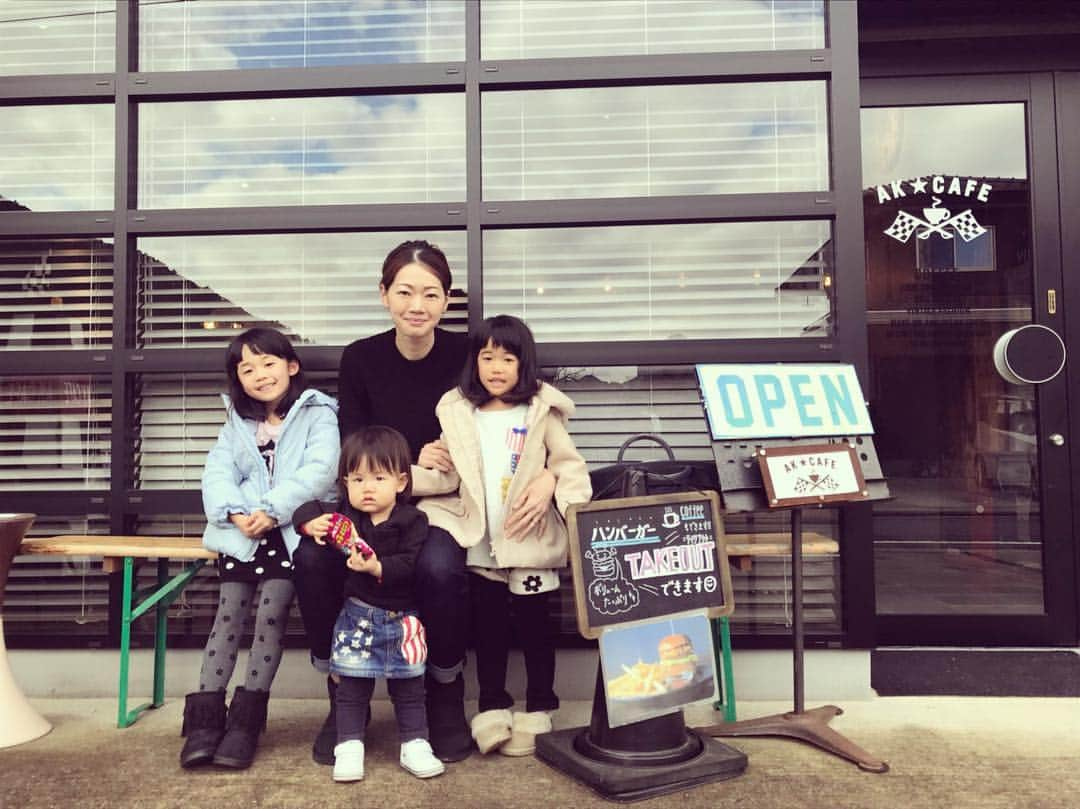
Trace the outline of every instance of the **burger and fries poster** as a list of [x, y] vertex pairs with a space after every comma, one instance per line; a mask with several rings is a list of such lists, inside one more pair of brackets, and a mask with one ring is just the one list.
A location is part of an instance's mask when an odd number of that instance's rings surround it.
[[734, 604], [718, 496], [715, 491], [693, 491], [595, 501], [569, 507], [568, 522], [578, 628], [584, 637], [598, 640], [610, 728], [676, 712], [687, 704], [716, 698], [716, 678], [710, 619], [731, 614]]
[[710, 627], [707, 615], [703, 612], [606, 629], [601, 635], [599, 643], [602, 674], [604, 683], [609, 726], [616, 727], [675, 712], [687, 704], [716, 698], [716, 679]]

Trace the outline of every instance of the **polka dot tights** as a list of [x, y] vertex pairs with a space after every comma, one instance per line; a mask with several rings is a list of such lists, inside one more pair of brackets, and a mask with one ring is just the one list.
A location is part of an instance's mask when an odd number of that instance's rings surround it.
[[[256, 589], [256, 582], [226, 581], [221, 583], [218, 610], [203, 656], [199, 684], [199, 691], [225, 690], [233, 674], [240, 643]], [[255, 612], [255, 624], [252, 645], [249, 653], [244, 685], [247, 691], [268, 691], [280, 663], [289, 609], [294, 595], [293, 581], [286, 579], [265, 579], [261, 584]]]

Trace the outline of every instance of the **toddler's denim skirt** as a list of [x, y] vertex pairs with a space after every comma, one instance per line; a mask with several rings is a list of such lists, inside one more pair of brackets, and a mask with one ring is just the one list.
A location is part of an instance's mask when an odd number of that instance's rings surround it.
[[413, 611], [389, 611], [366, 603], [356, 598], [347, 598], [335, 624], [331, 648], [330, 673], [351, 677], [399, 679], [415, 677], [424, 674], [427, 651], [425, 630]]

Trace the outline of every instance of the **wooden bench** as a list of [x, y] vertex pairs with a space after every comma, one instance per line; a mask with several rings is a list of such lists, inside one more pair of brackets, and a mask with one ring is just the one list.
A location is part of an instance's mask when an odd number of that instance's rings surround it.
[[[217, 554], [203, 548], [200, 538], [144, 536], [72, 535], [47, 538], [23, 539], [19, 554], [57, 555], [75, 557], [101, 557], [104, 572], [123, 574], [123, 586], [120, 642], [120, 664], [117, 725], [121, 728], [131, 726], [142, 711], [161, 706], [164, 701], [164, 685], [167, 630], [167, 608], [207, 561], [216, 559]], [[152, 608], [156, 610], [153, 693], [152, 701], [128, 711], [127, 707], [129, 676], [131, 627], [134, 621]], [[134, 591], [136, 560], [157, 559], [157, 585], [138, 592]], [[184, 568], [174, 576], [169, 577], [168, 564], [170, 559], [184, 560]]]
[[[768, 557], [789, 556], [792, 552], [791, 534], [782, 532], [731, 534], [725, 537], [725, 547], [729, 563], [741, 571], [751, 570], [754, 557]], [[731, 722], [736, 721], [736, 710], [729, 617], [725, 616], [711, 621], [714, 638], [714, 660], [716, 668], [721, 670], [723, 686], [720, 700], [713, 706], [718, 710], [723, 710], [725, 721]], [[836, 555], [840, 550], [836, 541], [820, 533], [802, 531], [802, 555]]]
[[[766, 533], [734, 534], [726, 536], [725, 545], [729, 562], [740, 570], [750, 570], [754, 557], [769, 556], [773, 557], [790, 555], [792, 551], [791, 533]], [[836, 541], [820, 533], [803, 531], [802, 551], [803, 555], [836, 555], [839, 551], [839, 546]]]

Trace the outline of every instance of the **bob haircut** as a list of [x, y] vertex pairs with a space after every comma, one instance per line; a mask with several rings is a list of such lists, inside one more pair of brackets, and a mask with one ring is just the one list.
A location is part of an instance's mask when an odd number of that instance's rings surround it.
[[244, 390], [238, 375], [238, 366], [242, 360], [242, 350], [246, 346], [252, 354], [271, 355], [282, 358], [287, 362], [296, 362], [301, 369], [290, 378], [289, 388], [276, 410], [278, 416], [284, 418], [306, 387], [304, 376], [299, 358], [289, 340], [276, 330], [257, 327], [245, 331], [232, 340], [226, 351], [226, 372], [229, 394], [232, 406], [241, 417], [258, 421], [266, 417], [265, 405], [251, 398]]
[[480, 382], [478, 370], [478, 355], [490, 342], [494, 347], [502, 348], [517, 357], [519, 362], [517, 384], [511, 390], [499, 398], [506, 403], [515, 404], [526, 402], [539, 391], [540, 383], [535, 341], [530, 328], [521, 320], [511, 315], [498, 315], [484, 320], [474, 333], [470, 335], [468, 352], [459, 387], [462, 393], [473, 405], [478, 407], [488, 402], [492, 397]]
[[429, 269], [439, 280], [445, 293], [449, 298], [452, 281], [451, 271], [445, 255], [441, 249], [425, 240], [410, 240], [402, 243], [389, 252], [383, 263], [380, 284], [384, 290], [389, 290], [401, 268], [410, 263], [419, 263]]
[[407, 479], [405, 489], [397, 495], [397, 503], [408, 503], [412, 489], [410, 448], [406, 439], [399, 431], [384, 425], [369, 425], [349, 434], [342, 444], [338, 470], [338, 484], [341, 503], [348, 503], [346, 478], [364, 462], [373, 470], [406, 475]]

